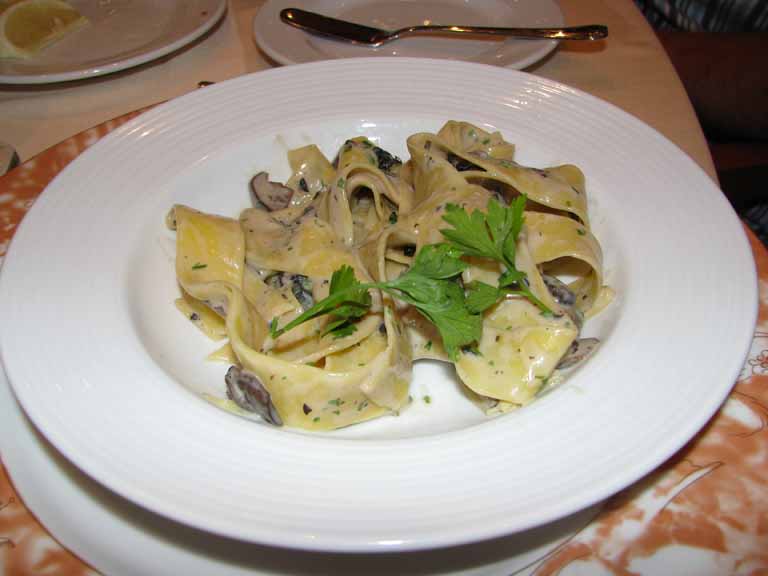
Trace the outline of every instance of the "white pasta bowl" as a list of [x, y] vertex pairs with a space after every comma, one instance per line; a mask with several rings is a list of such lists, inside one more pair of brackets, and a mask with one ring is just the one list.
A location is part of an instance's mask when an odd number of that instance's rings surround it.
[[[480, 540], [541, 525], [603, 500], [645, 475], [677, 451], [707, 422], [728, 394], [742, 366], [756, 318], [756, 279], [752, 256], [740, 222], [717, 187], [685, 154], [651, 128], [609, 104], [563, 85], [523, 73], [467, 63], [410, 59], [362, 59], [315, 63], [266, 71], [216, 85], [161, 105], [114, 131], [79, 157], [52, 182], [21, 225], [8, 252], [0, 282], [0, 351], [15, 394], [35, 425], [73, 463], [115, 492], [153, 511], [203, 529], [249, 541], [319, 550], [374, 551], [421, 549]], [[214, 347], [172, 306], [178, 292], [174, 271], [173, 237], [163, 219], [174, 202], [232, 217], [248, 205], [247, 182], [255, 172], [267, 169], [276, 180], [288, 176], [286, 150], [315, 142], [330, 156], [350, 136], [365, 135], [403, 158], [408, 134], [437, 129], [448, 119], [465, 120], [500, 132], [517, 146], [518, 161], [537, 167], [573, 162], [585, 172], [593, 230], [604, 250], [606, 281], [618, 294], [610, 308], [588, 323], [584, 334], [604, 341], [596, 354], [562, 385], [521, 410], [491, 420], [464, 398], [450, 369], [427, 363], [416, 366], [412, 387], [413, 404], [400, 414], [323, 435], [276, 428], [234, 416], [201, 399], [203, 393], [221, 394], [226, 365], [204, 361]]]

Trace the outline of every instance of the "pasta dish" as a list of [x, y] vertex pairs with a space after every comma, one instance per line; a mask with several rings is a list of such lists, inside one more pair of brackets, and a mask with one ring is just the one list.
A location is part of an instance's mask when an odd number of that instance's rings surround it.
[[598, 340], [579, 337], [584, 322], [608, 304], [613, 292], [603, 284], [602, 251], [590, 228], [584, 175], [575, 165], [529, 168], [514, 161], [514, 146], [501, 136], [465, 122], [449, 121], [436, 133], [416, 133], [406, 140], [410, 157], [405, 163], [363, 136], [345, 141], [332, 162], [313, 144], [288, 152], [292, 175], [285, 183], [273, 182], [261, 171], [250, 182], [252, 206], [235, 218], [209, 214], [178, 204], [168, 214], [168, 225], [176, 231], [176, 272], [182, 295], [176, 306], [211, 339], [227, 341], [211, 358], [231, 363], [222, 386], [229, 410], [261, 416], [270, 423], [312, 430], [331, 430], [407, 409], [413, 361], [428, 359], [452, 363], [469, 399], [490, 415], [530, 403], [559, 373], [576, 365], [593, 351]]

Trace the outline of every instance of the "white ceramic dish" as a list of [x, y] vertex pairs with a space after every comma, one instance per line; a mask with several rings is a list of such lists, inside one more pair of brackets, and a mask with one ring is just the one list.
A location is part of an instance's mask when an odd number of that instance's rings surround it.
[[376, 48], [352, 45], [312, 35], [285, 24], [279, 18], [280, 10], [290, 7], [301, 8], [330, 16], [380, 28], [393, 29], [423, 23], [523, 27], [547, 27], [564, 25], [563, 16], [555, 0], [482, 0], [470, 2], [459, 0], [435, 0], [424, 2], [409, 0], [268, 0], [254, 19], [253, 30], [255, 41], [269, 57], [281, 64], [292, 64], [339, 58], [399, 56], [454, 59], [522, 69], [539, 61], [557, 47], [557, 41], [490, 38], [486, 39], [464, 39], [431, 37], [407, 38]]
[[74, 33], [51, 46], [34, 59], [0, 59], [0, 84], [41, 84], [90, 78], [130, 68], [165, 56], [195, 41], [213, 27], [226, 11], [226, 0], [109, 0], [97, 2], [90, 0], [70, 0], [71, 4], [90, 20], [90, 25]]
[[[353, 59], [276, 69], [226, 82], [164, 104], [116, 130], [73, 162], [50, 184], [16, 232], [0, 278], [0, 349], [12, 386], [30, 418], [65, 456], [112, 490], [160, 514], [212, 532], [266, 544], [322, 550], [409, 550], [477, 541], [541, 525], [598, 502], [647, 473], [681, 447], [717, 409], [737, 377], [752, 336], [757, 304], [754, 263], [741, 224], [714, 183], [686, 156], [652, 129], [608, 104], [560, 84], [523, 73], [467, 63], [413, 59]], [[406, 134], [436, 128], [452, 117], [500, 130], [518, 145], [518, 160], [537, 166], [574, 162], [585, 171], [594, 229], [604, 248], [608, 282], [619, 295], [608, 310], [588, 324], [588, 332], [605, 340], [599, 352], [564, 385], [523, 410], [489, 422], [462, 397], [449, 371], [426, 363], [415, 370], [413, 397], [432, 396], [432, 404], [416, 402], [398, 418], [386, 418], [328, 435], [313, 435], [272, 428], [233, 416], [199, 399], [200, 392], [222, 393], [223, 366], [202, 361], [213, 347], [171, 305], [177, 291], [173, 267], [173, 240], [162, 219], [174, 201], [231, 216], [247, 205], [247, 182], [254, 172], [267, 168], [276, 179], [287, 176], [286, 149], [315, 141], [329, 154], [350, 135], [367, 134], [395, 153], [403, 154]]]
[[215, 574], [219, 576], [269, 576], [323, 573], [338, 576], [380, 575], [501, 576], [532, 574], [536, 564], [585, 525], [598, 512], [596, 507], [524, 533], [459, 547], [394, 555], [385, 559], [380, 555], [354, 555], [296, 551], [258, 545], [221, 537], [176, 523], [134, 505], [106, 489], [78, 470], [41, 436], [25, 416], [15, 399], [0, 367], [0, 453], [2, 460], [26, 506], [57, 540], [102, 573], [117, 576], [129, 574], [151, 574], [155, 576], [177, 576], [181, 574]]

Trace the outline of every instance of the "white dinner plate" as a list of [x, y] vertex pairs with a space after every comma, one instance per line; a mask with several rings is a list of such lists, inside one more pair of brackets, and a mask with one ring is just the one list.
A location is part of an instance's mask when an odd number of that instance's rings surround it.
[[564, 25], [563, 15], [555, 0], [480, 0], [469, 2], [461, 0], [433, 0], [426, 2], [406, 0], [268, 0], [254, 19], [253, 28], [255, 41], [269, 57], [281, 64], [292, 64], [339, 58], [397, 56], [451, 59], [468, 61], [522, 69], [539, 61], [556, 48], [558, 41], [503, 38], [481, 38], [409, 37], [378, 47], [357, 46], [312, 35], [283, 23], [279, 17], [280, 10], [290, 7], [299, 8], [374, 27], [392, 29], [426, 23], [447, 25], [454, 24], [505, 27], [552, 27]]
[[[757, 306], [755, 266], [739, 220], [715, 185], [686, 155], [652, 129], [613, 106], [561, 84], [519, 72], [467, 63], [416, 59], [348, 59], [275, 69], [225, 82], [161, 105], [112, 132], [62, 171], [41, 196], [13, 238], [0, 279], [0, 350], [11, 384], [29, 417], [58, 449], [84, 471], [124, 497], [178, 521], [234, 538], [281, 546], [344, 551], [409, 550], [471, 542], [523, 530], [560, 518], [608, 497], [656, 467], [689, 440], [721, 404], [736, 379], [751, 340]], [[178, 293], [173, 264], [173, 235], [164, 227], [165, 212], [176, 202], [232, 217], [248, 204], [247, 184], [254, 172], [266, 169], [278, 180], [289, 175], [285, 152], [314, 141], [329, 155], [350, 136], [364, 133], [389, 150], [404, 156], [407, 134], [436, 129], [447, 119], [463, 119], [500, 132], [517, 144], [519, 162], [537, 166], [574, 162], [586, 173], [593, 229], [605, 252], [606, 280], [618, 293], [610, 308], [587, 324], [585, 333], [604, 340], [597, 354], [563, 385], [522, 410], [490, 421], [463, 397], [450, 370], [431, 363], [417, 364], [412, 387], [413, 403], [397, 417], [387, 417], [329, 434], [311, 434], [276, 428], [234, 416], [201, 399], [203, 393], [222, 395], [225, 366], [203, 360], [214, 347], [172, 305]]]
[[285, 576], [320, 572], [337, 576], [392, 576], [504, 576], [532, 574], [536, 564], [588, 523], [600, 508], [593, 507], [566, 518], [526, 532], [479, 543], [443, 549], [397, 554], [384, 559], [380, 554], [356, 555], [296, 551], [254, 544], [221, 537], [185, 526], [152, 513], [123, 499], [86, 476], [56, 451], [37, 431], [24, 415], [7, 384], [4, 372], [0, 366], [0, 456], [26, 506], [57, 540], [102, 573], [111, 576], [134, 574], [165, 576], [212, 574], [219, 576]]
[[90, 20], [90, 24], [50, 46], [33, 59], [0, 59], [0, 84], [42, 84], [90, 78], [130, 68], [160, 58], [195, 41], [213, 27], [226, 11], [226, 0], [110, 0], [96, 2], [92, 0], [70, 0], [71, 4]]

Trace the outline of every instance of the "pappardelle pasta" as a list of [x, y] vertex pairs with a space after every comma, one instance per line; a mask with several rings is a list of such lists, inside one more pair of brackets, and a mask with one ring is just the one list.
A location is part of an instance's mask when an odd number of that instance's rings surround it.
[[176, 272], [182, 295], [176, 306], [211, 339], [228, 341], [211, 358], [231, 363], [224, 382], [229, 410], [257, 414], [270, 423], [312, 430], [331, 430], [401, 411], [407, 406], [413, 361], [424, 359], [451, 362], [470, 399], [488, 413], [502, 412], [530, 403], [555, 375], [588, 357], [598, 341], [579, 337], [584, 321], [608, 304], [613, 292], [603, 284], [602, 249], [590, 230], [584, 176], [575, 165], [529, 168], [514, 161], [514, 147], [500, 135], [465, 122], [449, 121], [436, 133], [417, 133], [406, 139], [410, 159], [405, 163], [362, 136], [347, 140], [331, 163], [314, 144], [287, 153], [292, 175], [285, 183], [272, 182], [263, 171], [250, 180], [252, 206], [235, 218], [207, 214], [182, 205], [173, 206], [167, 221], [176, 232]]

